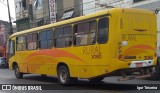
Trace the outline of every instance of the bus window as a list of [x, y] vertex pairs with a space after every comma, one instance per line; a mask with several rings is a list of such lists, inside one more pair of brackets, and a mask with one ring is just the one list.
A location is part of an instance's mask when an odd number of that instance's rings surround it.
[[65, 45], [64, 42], [63, 37], [62, 39], [63, 33], [63, 28], [59, 28], [55, 29], [55, 47], [63, 47]]
[[108, 40], [109, 26], [109, 19], [107, 18], [101, 18], [100, 20], [99, 18], [98, 25], [98, 42], [99, 44], [103, 44], [107, 42]]
[[88, 38], [88, 44], [95, 44], [96, 42], [96, 35], [97, 27], [97, 23], [94, 19], [94, 21], [90, 21], [90, 26], [89, 24], [90, 29], [90, 33], [87, 35], [89, 35]]
[[72, 27], [71, 26], [68, 26], [64, 27], [64, 34], [65, 46], [68, 47], [72, 45]]
[[74, 41], [74, 45], [90, 45], [95, 44], [95, 33], [97, 28], [97, 24], [96, 21], [91, 21], [89, 22], [81, 23], [74, 26], [74, 34], [75, 36]]
[[40, 38], [39, 43], [39, 48], [42, 49], [52, 48], [53, 46], [53, 30], [45, 30], [47, 31], [43, 31], [39, 33], [39, 40]]
[[27, 49], [30, 50], [34, 50], [38, 48], [37, 41], [38, 43], [38, 34], [36, 33], [32, 33], [34, 34], [28, 34], [27, 37]]
[[54, 35], [53, 30], [47, 30], [47, 48], [52, 48], [53, 46], [54, 41], [53, 43], [53, 37]]
[[25, 36], [21, 36], [17, 37], [17, 49], [16, 47], [17, 51], [21, 51], [26, 50], [26, 41]]
[[55, 47], [68, 47], [72, 45], [72, 27], [70, 26], [65, 26], [67, 27], [59, 28], [55, 29]]
[[46, 31], [43, 31], [39, 33], [39, 37], [40, 41], [39, 40], [40, 43], [39, 48], [42, 49], [46, 49], [47, 47], [47, 35]]

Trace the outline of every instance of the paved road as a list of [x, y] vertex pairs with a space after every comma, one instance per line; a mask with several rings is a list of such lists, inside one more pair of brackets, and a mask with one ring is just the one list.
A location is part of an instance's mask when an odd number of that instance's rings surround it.
[[[142, 79], [136, 80], [137, 79], [133, 80], [125, 81], [121, 82], [117, 82], [117, 78], [120, 78], [118, 77], [106, 77], [101, 83], [97, 84], [92, 84], [87, 81], [89, 80], [81, 80], [81, 79], [77, 82], [78, 83], [73, 85], [67, 86], [62, 86], [58, 84], [58, 82], [57, 78], [49, 76], [45, 78], [44, 78], [39, 75], [33, 75], [27, 74], [29, 75], [24, 75], [24, 78], [22, 79], [16, 79], [14, 75], [14, 72], [8, 69], [0, 69], [0, 84], [52, 84], [52, 88], [54, 88], [54, 90], [32, 91], [0, 91], [0, 93], [76, 93], [96, 93], [136, 93], [134, 92], [142, 93], [146, 93], [146, 91], [148, 92], [153, 93], [160, 93], [160, 90], [147, 90], [143, 91], [133, 90], [129, 90], [132, 89], [136, 89], [134, 88], [138, 86], [135, 84], [160, 84], [160, 81], [155, 81]], [[124, 90], [125, 88], [127, 90]], [[122, 88], [123, 90], [121, 90]]]

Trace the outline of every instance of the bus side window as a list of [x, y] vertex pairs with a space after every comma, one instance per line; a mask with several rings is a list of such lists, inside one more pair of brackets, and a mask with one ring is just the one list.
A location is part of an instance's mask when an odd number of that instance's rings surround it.
[[47, 48], [52, 48], [54, 43], [53, 40], [54, 35], [53, 30], [49, 29], [51, 30], [47, 30]]
[[46, 31], [43, 31], [39, 33], [39, 48], [42, 49], [46, 49], [47, 47], [47, 35]]
[[65, 43], [65, 47], [68, 47], [72, 45], [72, 27], [71, 26], [67, 26], [65, 27], [64, 28], [64, 37]]
[[64, 46], [64, 42], [62, 41], [64, 41], [62, 37], [63, 35], [63, 28], [56, 28], [55, 31], [55, 47], [63, 47]]
[[72, 26], [66, 26], [64, 27], [55, 29], [55, 47], [68, 47], [72, 45]]
[[74, 34], [74, 36], [75, 40], [74, 38], [75, 42], [74, 40], [75, 43], [73, 44], [78, 45], [87, 45], [88, 44], [88, 40], [89, 26], [89, 22], [83, 22], [85, 23], [81, 23], [74, 26], [74, 31], [75, 29]]
[[26, 38], [25, 40], [26, 36], [24, 35], [22, 36], [18, 36], [17, 39], [16, 45], [17, 49], [16, 47], [17, 51], [22, 51], [26, 50]]
[[95, 42], [96, 40], [96, 36], [95, 38], [96, 34], [97, 26], [97, 22], [94, 20], [91, 21], [78, 24], [77, 23], [74, 27], [74, 45], [91, 45], [97, 43]]
[[27, 37], [27, 49], [30, 50], [34, 50], [38, 48], [38, 34], [36, 33], [31, 33], [33, 34], [28, 34]]
[[76, 38], [78, 33], [77, 32], [77, 26], [79, 25], [75, 24], [73, 28], [73, 39], [74, 45], [78, 45], [77, 38]]
[[103, 44], [107, 42], [108, 41], [109, 27], [109, 18], [101, 18], [100, 20], [99, 18], [98, 25], [98, 42], [99, 44]]
[[33, 49], [38, 49], [38, 33], [33, 33], [32, 35], [33, 39], [32, 37], [33, 41], [32, 39], [33, 45]]
[[90, 26], [89, 24], [90, 28], [90, 32], [88, 37], [89, 39], [88, 40], [88, 44], [95, 44], [96, 42], [96, 35], [97, 27], [97, 23], [94, 19], [93, 21], [90, 21]]

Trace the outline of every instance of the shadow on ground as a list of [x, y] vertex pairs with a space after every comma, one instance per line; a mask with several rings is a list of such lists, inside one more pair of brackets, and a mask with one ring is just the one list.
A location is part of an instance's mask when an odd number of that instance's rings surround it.
[[87, 80], [81, 80], [81, 79], [74, 83], [66, 86], [62, 85], [61, 86], [58, 82], [58, 79], [54, 77], [48, 77], [50, 76], [45, 77], [39, 76], [30, 76], [28, 77], [24, 77], [24, 79], [29, 80], [31, 80], [39, 82], [43, 82], [45, 83], [41, 85], [45, 85], [48, 86], [44, 88], [46, 89], [61, 90], [134, 90], [138, 87], [136, 85], [122, 84], [118, 84], [105, 82], [101, 81], [103, 82], [97, 82], [99, 83], [96, 82], [92, 83], [94, 82], [90, 82]]

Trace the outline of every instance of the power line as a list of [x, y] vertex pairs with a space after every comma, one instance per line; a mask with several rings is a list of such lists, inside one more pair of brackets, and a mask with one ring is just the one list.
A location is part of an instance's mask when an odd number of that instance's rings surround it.
[[[0, 4], [1, 3], [7, 7], [8, 7], [7, 4], [6, 4], [2, 1], [0, 0]], [[11, 19], [16, 19], [12, 17], [11, 17]]]
[[[88, 12], [87, 11], [91, 13], [93, 13], [97, 11], [99, 11], [100, 8], [102, 8], [100, 5], [98, 6], [95, 5], [97, 4], [95, 0], [93, 0], [88, 2], [83, 3], [83, 2], [79, 4], [75, 4], [74, 6], [66, 7], [68, 8], [58, 9], [53, 10], [57, 13], [60, 11], [64, 11], [65, 10], [74, 8], [78, 6], [79, 7], [83, 7], [83, 5], [84, 5], [88, 6], [85, 4], [89, 4], [93, 3], [93, 6], [89, 7], [84, 8], [86, 9], [80, 8], [78, 9], [80, 10], [76, 10], [81, 14], [84, 12]], [[42, 13], [36, 13], [33, 11], [31, 12], [34, 12], [36, 14], [31, 14], [33, 15], [37, 16], [35, 15], [40, 15], [49, 14], [49, 11], [46, 11]], [[61, 21], [63, 20], [60, 20], [61, 16], [57, 16], [57, 21], [59, 19], [59, 21]], [[28, 25], [33, 24], [32, 21], [31, 23], [30, 21]], [[50, 16], [48, 15], [44, 17], [44, 16], [41, 18], [47, 18], [45, 17]], [[112, 7], [105, 7], [107, 9]], [[77, 17], [75, 14], [74, 17]], [[49, 24], [48, 21], [47, 24]], [[27, 24], [26, 27], [28, 27]], [[95, 9], [99, 9], [97, 10]], [[30, 11], [32, 10], [28, 10]], [[23, 26], [22, 28], [24, 28]]]
[[[87, 4], [95, 2], [96, 1], [94, 0], [92, 1], [80, 4], [77, 4], [73, 6], [61, 9], [57, 9], [53, 11], [57, 11], [56, 12], [65, 10], [78, 6]], [[93, 10], [93, 7], [85, 9], [83, 11]], [[46, 13], [40, 13], [34, 15], [39, 15], [47, 13], [50, 13], [48, 12], [44, 12]], [[96, 4], [97, 3], [95, 3], [95, 4]], [[99, 7], [100, 7], [100, 6], [99, 5]], [[95, 7], [94, 6], [94, 8], [95, 8]]]
[[[77, 6], [84, 5], [90, 3], [95, 2], [95, 0], [92, 1], [80, 4], [76, 4], [76, 5], [65, 8], [59, 9], [57, 9], [53, 10], [57, 12], [63, 10], [61, 11], [65, 10], [70, 9]], [[38, 14], [34, 14], [37, 15], [43, 14], [45, 13], [40, 13]], [[29, 11], [30, 11], [30, 10], [29, 9]]]

